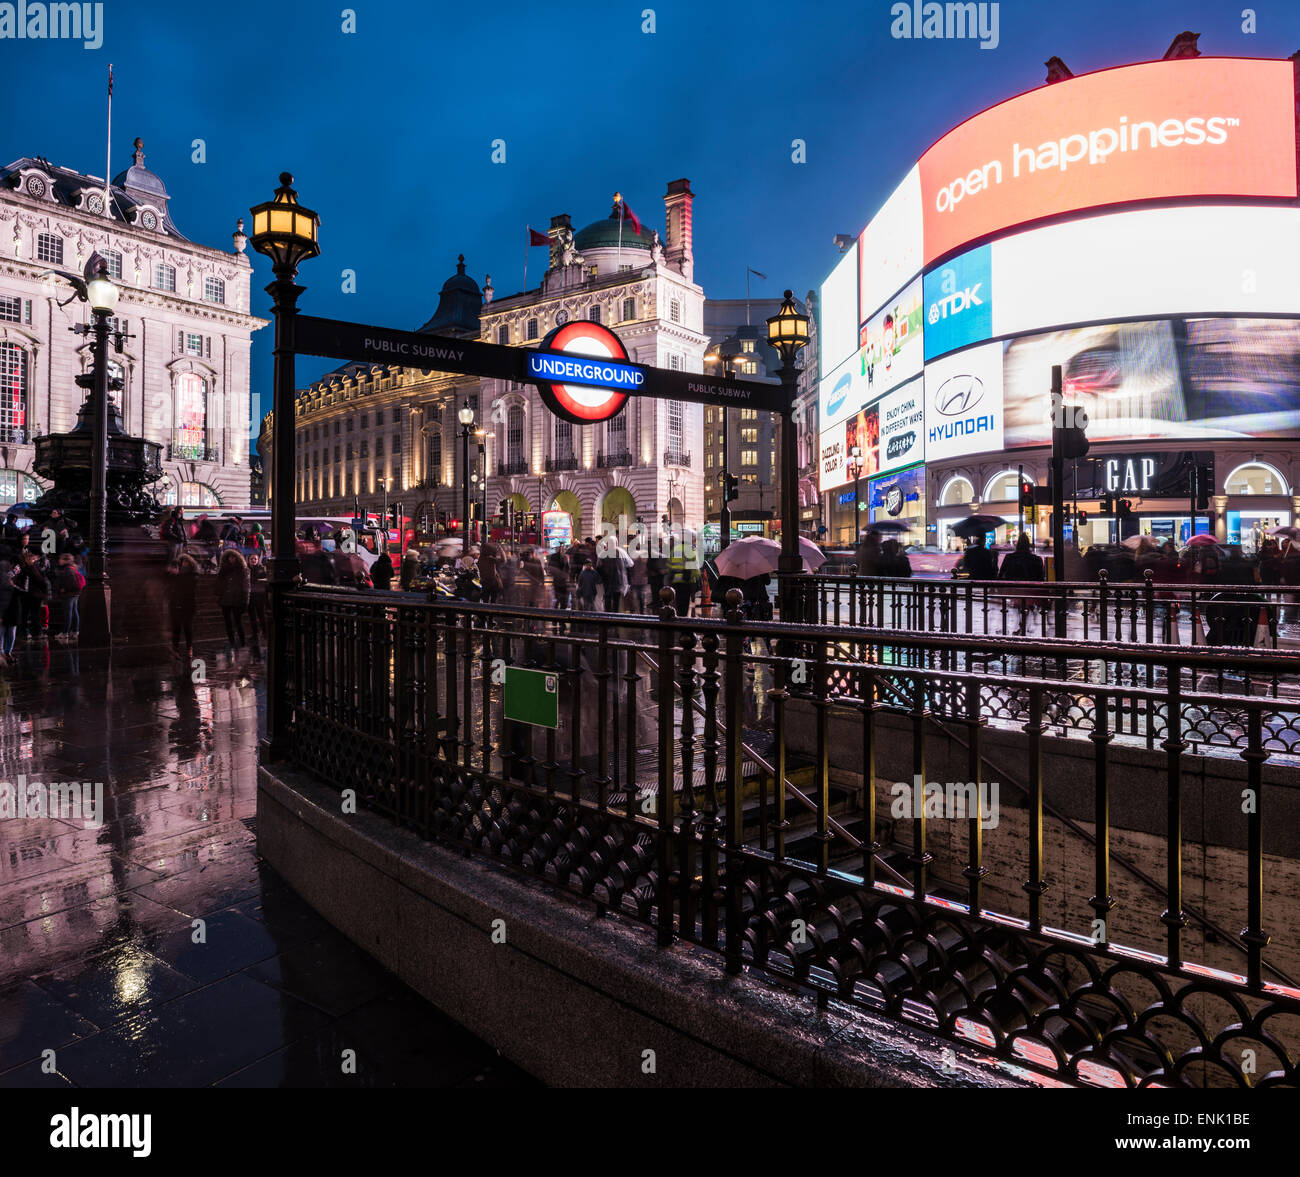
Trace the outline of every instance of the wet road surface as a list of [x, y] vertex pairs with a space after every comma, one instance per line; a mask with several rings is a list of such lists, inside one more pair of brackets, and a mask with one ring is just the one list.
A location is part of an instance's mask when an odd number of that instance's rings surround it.
[[47, 811], [0, 817], [0, 1087], [311, 1086], [523, 1086], [535, 1082], [418, 996], [315, 914], [257, 855], [255, 818], [258, 723], [264, 711], [263, 664], [242, 650], [230, 660], [223, 644], [196, 647], [200, 664], [186, 673], [160, 649], [116, 657], [110, 671], [96, 655], [61, 646], [20, 646], [18, 666], [0, 672], [0, 790], [8, 783], [9, 814], [19, 793], [49, 801], [51, 784], [89, 783], [81, 810]]

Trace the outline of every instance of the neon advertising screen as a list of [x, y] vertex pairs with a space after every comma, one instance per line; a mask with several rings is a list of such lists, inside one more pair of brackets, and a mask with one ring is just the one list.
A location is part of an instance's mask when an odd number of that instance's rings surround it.
[[1297, 197], [1294, 70], [1291, 61], [1199, 57], [1132, 65], [1099, 71], [1033, 90], [977, 114], [940, 139], [920, 160], [925, 265], [968, 242], [1023, 224], [1064, 213], [1136, 201], [1225, 197], [1292, 199]]

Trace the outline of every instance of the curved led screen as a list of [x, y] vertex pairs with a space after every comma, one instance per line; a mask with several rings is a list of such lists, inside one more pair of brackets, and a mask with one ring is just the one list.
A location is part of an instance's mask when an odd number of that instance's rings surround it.
[[938, 141], [920, 160], [924, 265], [969, 242], [1028, 222], [1065, 213], [1135, 201], [1224, 197], [1293, 198], [1297, 195], [1294, 67], [1290, 61], [1200, 57], [1131, 65], [1080, 76], [1017, 96], [972, 117]]

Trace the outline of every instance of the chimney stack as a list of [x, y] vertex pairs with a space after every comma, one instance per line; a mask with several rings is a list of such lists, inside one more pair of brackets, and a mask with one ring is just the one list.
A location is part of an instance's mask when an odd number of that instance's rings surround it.
[[692, 206], [694, 197], [687, 178], [670, 181], [664, 198], [666, 235], [664, 246], [666, 263], [677, 271], [689, 282], [693, 280]]

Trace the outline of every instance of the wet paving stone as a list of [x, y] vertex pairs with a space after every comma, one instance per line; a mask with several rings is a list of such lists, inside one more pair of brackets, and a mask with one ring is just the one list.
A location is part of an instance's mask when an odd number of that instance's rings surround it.
[[56, 997], [31, 981], [24, 981], [0, 990], [0, 1073], [18, 1064], [39, 1057], [43, 1050], [59, 1048], [97, 1032], [98, 1027], [76, 1013]]
[[[64, 815], [0, 822], [0, 1088], [30, 1087], [529, 1086], [536, 1082], [428, 1004], [319, 916], [257, 856], [256, 776], [259, 727], [264, 715], [263, 664], [227, 659], [222, 646], [199, 646], [210, 680], [195, 685], [163, 657], [154, 665], [136, 649], [109, 667], [94, 653], [20, 647], [17, 666], [0, 672], [0, 780], [103, 782], [104, 804], [99, 824]], [[343, 1071], [344, 1051], [356, 1051], [356, 1073]], [[203, 919], [203, 943], [195, 943], [194, 918]]]
[[108, 1087], [207, 1086], [297, 1039], [320, 1029], [327, 1016], [243, 975], [235, 975], [189, 993], [59, 1051], [60, 1070], [77, 1086]]
[[34, 983], [79, 1015], [101, 1028], [109, 1027], [139, 1013], [142, 1008], [165, 1002], [196, 987], [195, 981], [181, 974], [140, 946], [129, 944], [65, 967], [56, 972], [34, 978]]
[[275, 958], [280, 949], [278, 939], [265, 925], [234, 910], [225, 910], [204, 919], [201, 930], [188, 925], [162, 936], [153, 937], [148, 941], [151, 952], [179, 972], [199, 982], [214, 981], [269, 958]]

